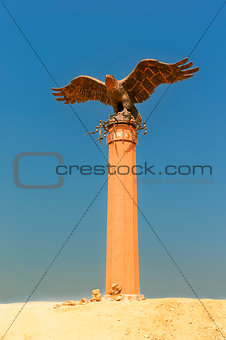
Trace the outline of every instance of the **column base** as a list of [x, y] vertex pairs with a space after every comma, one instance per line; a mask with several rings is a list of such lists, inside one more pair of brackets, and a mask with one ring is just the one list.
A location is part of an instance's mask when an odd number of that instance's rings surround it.
[[115, 295], [104, 295], [102, 298], [103, 301], [140, 301], [145, 300], [147, 299], [143, 296], [145, 295], [131, 294], [119, 294]]

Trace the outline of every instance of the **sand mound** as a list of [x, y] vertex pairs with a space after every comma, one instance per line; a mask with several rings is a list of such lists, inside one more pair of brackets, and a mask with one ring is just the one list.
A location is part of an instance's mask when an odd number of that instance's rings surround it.
[[[76, 340], [93, 339], [102, 340], [135, 339], [167, 340], [167, 339], [182, 340], [197, 340], [201, 339], [210, 340], [223, 340], [222, 336], [208, 316], [203, 308], [197, 300], [181, 298], [168, 298], [166, 299], [149, 299], [141, 301], [106, 301], [94, 302], [83, 305], [69, 306], [62, 306], [61, 308], [53, 309], [57, 302], [29, 302], [19, 316], [7, 335], [4, 339], [9, 340], [46, 340], [50, 339], [59, 340]], [[222, 332], [226, 337], [226, 300], [210, 300], [204, 299], [203, 302]], [[22, 305], [17, 303], [15, 304], [0, 305], [0, 339]]]

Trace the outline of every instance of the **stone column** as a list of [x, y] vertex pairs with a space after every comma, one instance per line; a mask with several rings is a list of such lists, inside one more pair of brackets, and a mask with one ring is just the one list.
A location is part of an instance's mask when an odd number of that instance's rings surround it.
[[[133, 125], [119, 123], [121, 124], [115, 124], [115, 128], [109, 127], [109, 133], [107, 137], [107, 142], [109, 149], [109, 163], [112, 167], [109, 168], [111, 173], [117, 171], [118, 175], [114, 174], [109, 176], [108, 183], [108, 207], [107, 230], [107, 246], [106, 269], [106, 293], [108, 293], [113, 283], [119, 284], [122, 288], [122, 294], [139, 294], [139, 266], [138, 243], [137, 197], [136, 168], [136, 151], [137, 137]], [[117, 169], [113, 167], [117, 165]]]

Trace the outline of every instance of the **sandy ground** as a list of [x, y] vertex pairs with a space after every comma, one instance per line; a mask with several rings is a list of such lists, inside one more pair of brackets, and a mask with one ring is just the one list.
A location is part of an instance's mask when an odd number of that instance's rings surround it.
[[[100, 340], [137, 339], [166, 340], [166, 339], [183, 340], [193, 340], [204, 339], [206, 340], [223, 339], [223, 337], [198, 301], [193, 299], [177, 298], [168, 298], [164, 299], [149, 299], [142, 301], [113, 301], [95, 302], [84, 305], [69, 307], [62, 307], [58, 309], [53, 308], [56, 302], [32, 302], [28, 303], [17, 319], [4, 339], [9, 340], [46, 340], [50, 339], [61, 340], [72, 340], [96, 339]], [[223, 334], [226, 336], [226, 300], [210, 300], [204, 299], [203, 302]], [[16, 303], [10, 304], [0, 305], [0, 340], [17, 313], [22, 304]]]

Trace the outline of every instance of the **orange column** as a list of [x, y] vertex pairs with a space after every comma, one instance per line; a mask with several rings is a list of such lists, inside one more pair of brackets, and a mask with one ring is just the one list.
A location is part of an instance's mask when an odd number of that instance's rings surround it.
[[122, 293], [127, 294], [139, 294], [139, 267], [138, 244], [137, 198], [136, 167], [136, 150], [137, 138], [135, 133], [135, 129], [132, 125], [126, 124], [119, 124], [114, 127], [110, 127], [107, 139], [107, 143], [109, 147], [109, 169], [110, 173], [117, 172], [117, 174], [110, 175], [108, 179], [108, 207], [107, 230], [107, 246], [106, 269], [106, 293], [108, 293], [113, 283], [119, 284], [122, 288]]

